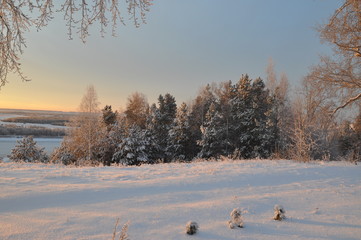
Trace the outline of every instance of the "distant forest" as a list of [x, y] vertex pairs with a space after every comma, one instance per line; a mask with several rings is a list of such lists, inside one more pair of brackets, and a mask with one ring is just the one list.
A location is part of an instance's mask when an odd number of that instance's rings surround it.
[[42, 124], [48, 124], [56, 126], [65, 126], [68, 121], [68, 119], [57, 119], [51, 118], [47, 119], [42, 117], [32, 118], [34, 117], [16, 117], [12, 118], [9, 118], [2, 120], [3, 122], [16, 123], [23, 123]]
[[25, 127], [9, 124], [11, 125], [0, 125], [0, 137], [3, 136], [24, 136], [45, 137], [61, 137], [65, 136], [65, 130], [63, 129], [53, 129], [42, 127]]
[[[4, 119], [0, 120], [9, 124], [0, 124], [0, 136], [23, 136], [46, 137], [61, 137], [65, 136], [65, 129], [57, 128], [52, 128], [48, 126], [41, 126], [41, 124], [46, 124], [56, 126], [65, 126], [72, 116], [74, 116], [74, 113], [68, 113], [47, 111], [17, 110], [0, 110], [0, 114], [1, 113], [7, 114], [11, 116], [17, 116]], [[38, 126], [26, 125], [24, 124], [40, 124]]]

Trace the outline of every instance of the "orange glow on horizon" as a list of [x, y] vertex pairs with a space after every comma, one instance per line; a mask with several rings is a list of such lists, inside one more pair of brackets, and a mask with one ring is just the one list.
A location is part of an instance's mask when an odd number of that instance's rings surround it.
[[21, 103], [7, 103], [1, 102], [0, 105], [0, 109], [6, 109], [25, 110], [35, 110], [52, 111], [71, 112], [75, 112], [77, 108], [73, 108], [56, 105], [36, 104], [29, 104], [25, 105]]

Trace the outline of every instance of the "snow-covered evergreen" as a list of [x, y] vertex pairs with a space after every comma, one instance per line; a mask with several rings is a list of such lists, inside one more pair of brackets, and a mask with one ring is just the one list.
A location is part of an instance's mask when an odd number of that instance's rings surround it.
[[113, 162], [122, 164], [123, 165], [138, 165], [143, 163], [147, 163], [149, 160], [147, 150], [151, 144], [145, 130], [135, 125], [129, 129], [127, 136], [123, 138], [121, 142], [117, 147], [112, 160]]
[[206, 115], [206, 119], [203, 125], [201, 126], [202, 138], [198, 143], [202, 148], [198, 156], [202, 158], [206, 158], [217, 157], [221, 155], [228, 155], [228, 149], [230, 148], [229, 143], [227, 126], [222, 115], [217, 111], [215, 104], [212, 104], [209, 109]]
[[230, 81], [217, 85], [206, 85], [189, 107], [184, 103], [177, 109], [175, 98], [169, 93], [158, 96], [158, 105], [152, 103], [150, 107], [144, 95], [139, 93], [135, 93], [129, 97], [126, 109], [122, 114], [113, 111], [110, 106], [105, 106], [101, 113], [83, 112], [71, 121], [68, 134], [64, 139], [64, 146], [57, 151], [65, 150], [65, 154], [58, 153], [54, 155], [64, 160], [58, 160], [67, 163], [71, 161], [81, 162], [85, 160], [108, 165], [115, 163], [121, 163], [126, 165], [146, 163], [154, 163], [158, 161], [169, 162], [176, 160], [191, 160], [196, 157], [207, 158], [216, 158], [220, 156], [229, 156], [233, 158], [267, 158], [274, 152], [279, 139], [275, 101], [260, 78], [253, 80], [247, 75], [243, 75], [235, 85]]
[[183, 103], [182, 104], [179, 109], [175, 120], [169, 132], [168, 146], [167, 151], [169, 154], [171, 159], [182, 160], [190, 160], [191, 157], [190, 152], [190, 126], [189, 121], [188, 108], [187, 104]]
[[26, 136], [19, 140], [18, 139], [17, 144], [14, 149], [13, 148], [10, 156], [9, 154], [9, 159], [15, 162], [40, 162], [44, 163], [48, 162], [48, 157], [44, 151], [44, 148], [41, 148], [37, 146], [37, 142], [35, 141], [34, 140], [32, 136]]
[[72, 151], [68, 146], [69, 146], [64, 139], [60, 147], [55, 149], [52, 154], [51, 157], [51, 162], [57, 164], [62, 164], [67, 165], [74, 164], [77, 160]]

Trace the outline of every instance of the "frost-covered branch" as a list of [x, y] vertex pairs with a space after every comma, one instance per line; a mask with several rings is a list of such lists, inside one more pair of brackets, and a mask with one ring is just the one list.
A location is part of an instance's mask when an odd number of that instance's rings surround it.
[[356, 97], [361, 90], [361, 1], [357, 0], [345, 0], [344, 4], [331, 16], [329, 23], [319, 28], [320, 35], [322, 40], [329, 43], [333, 46], [334, 53], [333, 57], [322, 57], [319, 65], [313, 67], [308, 77], [307, 78], [315, 82], [314, 83], [327, 89], [335, 95], [339, 96], [339, 102], [344, 103], [334, 109], [334, 113], [343, 108], [350, 105], [360, 99], [360, 97]]
[[96, 23], [100, 23], [100, 32], [103, 37], [110, 22], [112, 29], [112, 34], [115, 35], [116, 28], [119, 23], [124, 25], [123, 15], [120, 10], [123, 7], [127, 9], [129, 17], [136, 27], [139, 27], [141, 22], [145, 24], [145, 17], [150, 8], [152, 0], [123, 0], [124, 4], [122, 7], [119, 0], [96, 0], [92, 1], [86, 0], [67, 0], [56, 2], [52, 0], [4, 0], [0, 2], [0, 23], [1, 27], [0, 36], [0, 88], [6, 84], [8, 74], [12, 72], [18, 74], [23, 81], [29, 80], [21, 71], [20, 57], [26, 45], [25, 37], [25, 33], [34, 27], [38, 30], [47, 25], [53, 19], [55, 11], [63, 14], [68, 30], [69, 39], [73, 39], [74, 29], [84, 43], [89, 35], [89, 27]]

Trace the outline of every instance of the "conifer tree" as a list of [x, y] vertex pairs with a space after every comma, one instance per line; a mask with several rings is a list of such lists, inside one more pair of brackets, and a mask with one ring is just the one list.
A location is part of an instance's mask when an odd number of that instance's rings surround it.
[[158, 98], [158, 102], [159, 106], [157, 109], [153, 109], [153, 131], [155, 135], [155, 140], [159, 148], [159, 154], [158, 158], [167, 161], [171, 161], [170, 157], [171, 153], [167, 151], [169, 145], [168, 140], [169, 136], [169, 132], [176, 116], [177, 107], [176, 102], [174, 97], [168, 93], [163, 97], [161, 94]]
[[37, 146], [37, 142], [35, 141], [34, 140], [32, 136], [26, 136], [21, 139], [21, 140], [17, 141], [17, 144], [14, 149], [13, 148], [10, 157], [9, 155], [10, 160], [14, 161], [15, 162], [42, 162], [44, 163], [48, 161], [48, 157], [44, 151], [44, 148], [40, 148]]
[[150, 141], [150, 144], [148, 150], [148, 154], [150, 162], [152, 163], [156, 160], [160, 160], [164, 158], [164, 150], [160, 148], [160, 143], [159, 138], [160, 136], [158, 131], [160, 127], [159, 121], [160, 117], [160, 113], [158, 108], [157, 108], [156, 104], [152, 104], [149, 110], [149, 113], [147, 118], [146, 133]]
[[191, 133], [190, 137], [191, 145], [192, 146], [190, 151], [193, 156], [197, 155], [201, 149], [200, 145], [196, 143], [202, 139], [201, 125], [202, 126], [206, 118], [207, 113], [211, 104], [215, 102], [216, 98], [212, 89], [211, 85], [207, 84], [206, 86], [201, 89], [198, 95], [192, 103], [190, 110], [190, 123]]
[[231, 138], [235, 151], [239, 151], [240, 155], [239, 157], [247, 158], [251, 158], [253, 150], [252, 144], [253, 140], [252, 131], [255, 125], [254, 116], [254, 112], [252, 100], [252, 92], [251, 79], [246, 75], [242, 75], [238, 83], [235, 85], [236, 93], [232, 100], [231, 118], [230, 131], [232, 133]]
[[265, 89], [265, 85], [262, 80], [259, 78], [253, 82], [252, 87], [252, 104], [254, 112], [254, 118], [253, 120], [255, 123], [254, 127], [251, 132], [253, 137], [253, 157], [268, 158], [273, 151], [275, 139], [275, 126], [270, 117], [272, 114], [272, 100], [269, 95], [269, 91]]
[[169, 132], [169, 145], [167, 150], [170, 154], [170, 158], [176, 160], [176, 159], [183, 160], [190, 160], [192, 157], [190, 150], [191, 143], [190, 140], [190, 126], [189, 121], [188, 108], [186, 103], [182, 103], [182, 104], [178, 110], [176, 118], [172, 127]]
[[128, 128], [128, 132], [126, 136], [119, 144], [113, 156], [112, 162], [119, 163], [123, 165], [139, 165], [143, 163], [147, 163], [149, 160], [147, 150], [150, 143], [147, 137], [145, 129], [141, 129], [138, 125], [133, 125], [132, 127]]
[[144, 129], [146, 125], [146, 121], [149, 109], [149, 105], [145, 95], [137, 92], [134, 92], [128, 99], [125, 114], [127, 121], [127, 125], [130, 126], [136, 125], [143, 129]]
[[103, 122], [107, 127], [108, 131], [110, 131], [111, 127], [116, 123], [117, 119], [118, 112], [117, 111], [113, 112], [111, 105], [106, 105], [102, 110], [102, 118]]
[[221, 155], [228, 155], [227, 149], [229, 149], [229, 145], [230, 143], [227, 137], [227, 132], [228, 130], [223, 117], [217, 110], [214, 102], [210, 107], [206, 115], [206, 119], [204, 123], [201, 127], [202, 135], [202, 139], [197, 143], [201, 146], [201, 150], [199, 153], [199, 157], [204, 158], [218, 157]]

